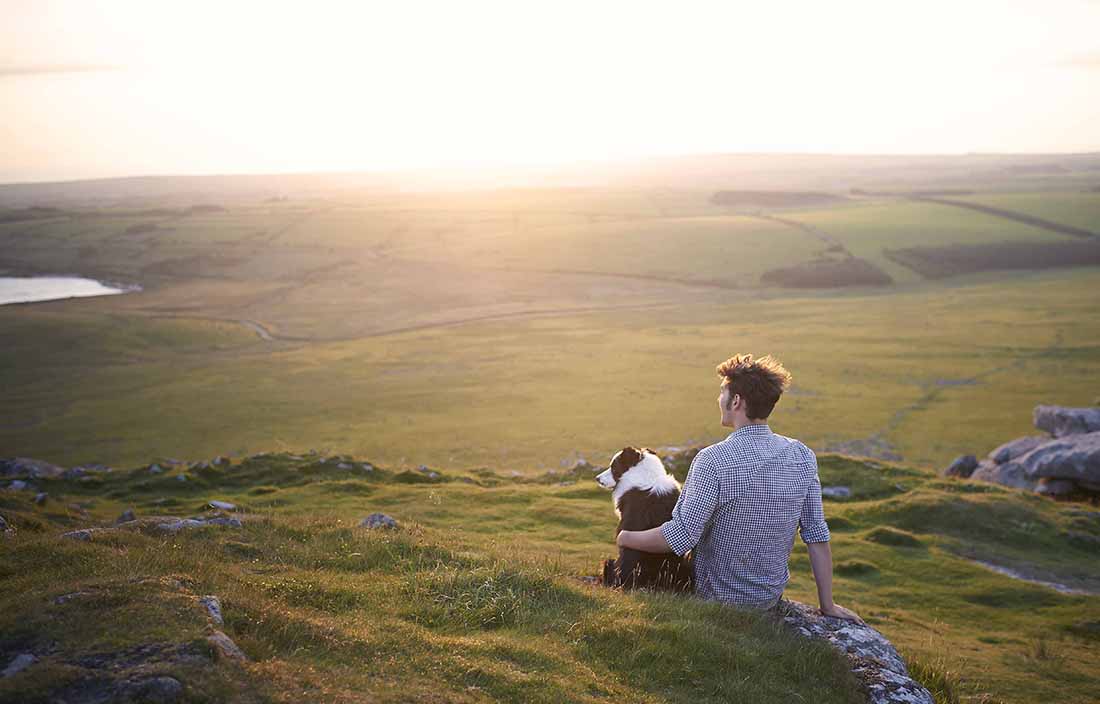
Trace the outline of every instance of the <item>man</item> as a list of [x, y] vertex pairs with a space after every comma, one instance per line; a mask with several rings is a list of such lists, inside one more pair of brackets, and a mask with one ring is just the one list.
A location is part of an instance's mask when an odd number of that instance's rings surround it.
[[833, 602], [830, 533], [824, 517], [815, 453], [801, 442], [772, 432], [766, 421], [792, 376], [770, 355], [755, 361], [751, 355], [736, 355], [716, 367], [722, 382], [718, 399], [722, 426], [735, 428], [725, 440], [704, 448], [695, 456], [670, 521], [650, 530], [620, 532], [617, 545], [653, 553], [673, 552], [681, 556], [694, 547], [693, 565], [696, 595], [744, 607], [768, 609], [777, 605], [789, 578], [788, 562], [796, 527], [807, 546], [823, 615], [859, 621], [857, 614]]

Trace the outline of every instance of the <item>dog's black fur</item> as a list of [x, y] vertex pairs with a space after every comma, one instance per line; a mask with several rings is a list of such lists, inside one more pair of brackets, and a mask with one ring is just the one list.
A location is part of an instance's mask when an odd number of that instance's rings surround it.
[[[672, 591], [691, 592], [694, 586], [690, 551], [683, 558], [671, 552], [659, 554], [645, 552], [629, 548], [620, 548], [618, 559], [604, 560], [602, 567], [602, 583], [606, 586], [627, 589], [646, 587]], [[679, 490], [661, 494], [652, 494], [647, 490], [631, 489], [621, 496], [618, 505], [620, 520], [615, 533], [616, 540], [622, 530], [640, 531], [658, 527], [671, 518], [672, 511], [679, 497]], [[628, 447], [623, 449], [611, 467], [614, 478], [618, 481], [634, 466], [641, 461], [645, 452], [655, 453], [647, 448]]]

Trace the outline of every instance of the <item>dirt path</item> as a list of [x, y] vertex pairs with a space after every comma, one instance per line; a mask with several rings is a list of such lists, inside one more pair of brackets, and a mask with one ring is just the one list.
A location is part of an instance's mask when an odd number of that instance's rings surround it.
[[834, 237], [814, 226], [799, 221], [768, 214], [763, 213], [746, 216], [778, 223], [801, 231], [817, 239], [823, 243], [831, 250], [839, 252], [847, 257], [852, 258], [852, 253], [838, 240]]

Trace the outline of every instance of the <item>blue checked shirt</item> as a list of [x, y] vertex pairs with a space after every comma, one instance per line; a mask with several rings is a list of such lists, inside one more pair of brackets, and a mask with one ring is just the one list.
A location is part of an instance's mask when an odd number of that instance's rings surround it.
[[726, 439], [703, 449], [695, 456], [670, 520], [661, 525], [661, 533], [677, 556], [694, 548], [695, 593], [700, 597], [752, 608], [770, 608], [780, 599], [789, 578], [788, 563], [797, 527], [804, 543], [829, 541], [830, 533], [824, 516], [816, 455], [802, 442], [772, 432], [767, 425], [747, 425], [729, 434]]

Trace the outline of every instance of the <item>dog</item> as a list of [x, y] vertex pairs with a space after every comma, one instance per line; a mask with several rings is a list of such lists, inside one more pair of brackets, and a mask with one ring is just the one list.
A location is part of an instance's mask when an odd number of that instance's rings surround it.
[[[657, 527], [671, 518], [672, 511], [679, 498], [681, 486], [677, 480], [667, 472], [661, 460], [652, 449], [629, 446], [614, 455], [607, 469], [595, 477], [596, 482], [603, 488], [612, 490], [613, 506], [619, 521], [615, 537], [623, 530], [639, 531]], [[646, 587], [675, 591], [693, 591], [693, 579], [690, 556], [680, 557], [673, 553], [655, 554], [628, 548], [620, 548], [618, 559], [604, 560], [602, 583], [606, 586], [627, 589]]]

